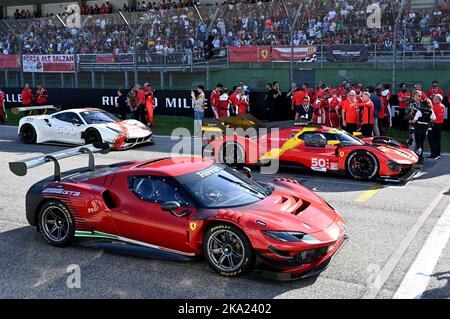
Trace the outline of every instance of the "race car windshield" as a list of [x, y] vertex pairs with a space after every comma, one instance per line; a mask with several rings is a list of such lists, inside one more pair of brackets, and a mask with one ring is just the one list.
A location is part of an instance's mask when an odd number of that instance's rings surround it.
[[364, 144], [361, 140], [345, 132], [341, 134], [337, 134], [337, 136], [342, 146], [359, 146]]
[[97, 111], [84, 111], [79, 114], [83, 117], [83, 118], [87, 124], [110, 123], [120, 121], [115, 116], [107, 112]]
[[226, 208], [242, 206], [251, 204], [266, 198], [268, 193], [262, 186], [238, 172], [228, 167], [215, 165], [198, 172], [177, 177], [178, 181], [184, 185], [185, 189], [195, 197], [204, 208]]

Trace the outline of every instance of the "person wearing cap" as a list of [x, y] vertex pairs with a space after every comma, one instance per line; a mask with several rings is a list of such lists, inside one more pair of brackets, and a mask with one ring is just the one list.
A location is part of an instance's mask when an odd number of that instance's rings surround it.
[[405, 83], [401, 83], [400, 86], [400, 90], [397, 95], [399, 101], [399, 105], [398, 110], [399, 108], [398, 125], [401, 131], [402, 130], [407, 130], [408, 124], [405, 118], [406, 112], [409, 102], [411, 98], [411, 92], [407, 89], [407, 85]]
[[432, 87], [429, 89], [428, 94], [428, 99], [429, 97], [432, 101], [433, 100], [435, 95], [438, 94], [442, 96], [443, 98], [444, 94], [444, 93], [442, 89], [440, 88], [437, 80], [434, 80], [432, 83]]
[[431, 129], [428, 133], [428, 141], [430, 145], [431, 155], [427, 158], [434, 159], [439, 159], [441, 155], [441, 135], [444, 119], [445, 107], [442, 103], [443, 96], [440, 94], [435, 94], [433, 98], [433, 111], [435, 115], [436, 119], [431, 121]]
[[6, 96], [4, 92], [0, 89], [0, 121], [2, 124], [6, 124], [7, 122], [7, 115], [5, 105], [5, 98]]
[[237, 114], [240, 115], [244, 115], [248, 113], [249, 111], [250, 104], [249, 100], [249, 96], [245, 93], [245, 90], [241, 87], [240, 86], [238, 95], [236, 97]]
[[221, 92], [223, 88], [223, 85], [219, 83], [220, 84], [217, 84], [215, 89], [211, 92], [210, 97], [210, 103], [213, 113], [213, 117], [214, 119], [218, 119], [219, 117], [219, 103]]
[[[416, 153], [419, 157], [419, 161], [423, 163], [423, 159], [424, 143], [425, 139], [432, 120], [436, 120], [436, 117], [433, 111], [433, 104], [431, 100], [427, 98], [427, 99], [422, 102], [420, 108], [416, 112], [414, 118], [410, 122], [414, 127], [414, 134], [416, 146]], [[418, 91], [416, 95], [421, 94]]]
[[342, 107], [343, 127], [348, 133], [353, 134], [357, 130], [359, 123], [359, 112], [358, 103], [356, 99], [356, 92], [352, 89], [348, 94], [346, 99], [342, 103]]
[[144, 85], [145, 91], [144, 89], [145, 101], [145, 107], [147, 114], [147, 125], [151, 127], [153, 127], [153, 117], [155, 105], [154, 97], [154, 93], [149, 83], [145, 83]]
[[362, 111], [362, 116], [361, 121], [362, 123], [361, 128], [361, 133], [362, 133], [364, 137], [368, 137], [372, 136], [374, 123], [374, 105], [370, 98], [370, 93], [366, 91], [362, 93], [362, 102], [358, 103], [358, 107], [363, 110]]
[[390, 104], [391, 96], [390, 89], [389, 91], [390, 86], [389, 84], [385, 84], [382, 89], [380, 93], [380, 98], [382, 102], [382, 107], [380, 111], [379, 112], [378, 118], [378, 122], [380, 133], [381, 135], [385, 135], [388, 129], [392, 127], [391, 119]]

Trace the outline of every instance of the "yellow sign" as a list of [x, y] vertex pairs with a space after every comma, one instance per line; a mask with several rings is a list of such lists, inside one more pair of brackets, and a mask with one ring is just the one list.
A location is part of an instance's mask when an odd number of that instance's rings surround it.
[[190, 228], [193, 232], [195, 230], [197, 226], [196, 222], [191, 222], [190, 224]]

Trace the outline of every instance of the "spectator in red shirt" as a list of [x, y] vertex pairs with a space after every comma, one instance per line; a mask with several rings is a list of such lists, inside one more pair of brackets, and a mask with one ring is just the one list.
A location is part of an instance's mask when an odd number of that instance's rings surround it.
[[441, 135], [443, 123], [444, 121], [445, 107], [442, 103], [443, 96], [440, 94], [436, 94], [433, 99], [433, 111], [436, 117], [436, 119], [432, 121], [431, 126], [431, 130], [428, 134], [428, 141], [430, 145], [431, 155], [427, 158], [435, 159], [439, 159], [441, 155]]
[[358, 104], [356, 98], [356, 93], [353, 89], [347, 94], [347, 99], [342, 102], [342, 108], [343, 124], [344, 128], [348, 133], [353, 134], [356, 130], [359, 124], [359, 113]]
[[145, 100], [145, 107], [147, 114], [147, 125], [151, 127], [153, 127], [153, 123], [155, 103], [154, 98], [154, 93], [150, 84], [145, 82], [144, 86], [145, 90], [144, 92]]
[[414, 90], [415, 92], [416, 90], [421, 92], [421, 99], [422, 101], [426, 99], [427, 99], [427, 95], [425, 93], [422, 89], [422, 82], [419, 82], [415, 85]]
[[372, 136], [374, 121], [374, 105], [370, 98], [370, 93], [368, 92], [363, 92], [362, 95], [362, 102], [357, 104], [361, 109], [362, 107], [363, 114], [362, 112], [362, 117], [361, 122], [362, 120], [361, 131], [363, 135], [363, 136], [368, 137]]
[[329, 91], [331, 91], [331, 96], [328, 100], [329, 109], [330, 115], [331, 127], [339, 127], [339, 104], [341, 103], [341, 99], [337, 94], [337, 90], [333, 89]]
[[223, 85], [221, 84], [217, 84], [215, 89], [211, 92], [210, 99], [210, 103], [213, 113], [214, 120], [219, 118], [219, 103], [221, 92], [223, 88]]
[[432, 87], [428, 92], [428, 97], [432, 100], [433, 100], [435, 95], [438, 94], [439, 94], [443, 97], [444, 96], [444, 92], [443, 91], [439, 86], [438, 81], [436, 81], [436, 80], [432, 82]]
[[407, 85], [403, 82], [400, 86], [400, 90], [398, 93], [399, 106], [399, 110], [398, 125], [401, 130], [407, 130], [408, 128], [408, 124], [406, 120], [405, 121], [406, 109], [408, 107], [410, 99], [411, 99], [411, 92], [407, 89]]

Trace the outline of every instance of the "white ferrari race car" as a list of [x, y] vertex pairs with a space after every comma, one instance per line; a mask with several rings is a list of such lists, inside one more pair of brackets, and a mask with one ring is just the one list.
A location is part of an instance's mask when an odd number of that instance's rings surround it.
[[22, 118], [19, 123], [18, 132], [20, 141], [27, 144], [40, 143], [60, 143], [82, 145], [97, 142], [105, 142], [111, 144], [113, 148], [117, 150], [130, 148], [139, 144], [152, 143], [152, 132], [147, 126], [136, 120], [127, 120], [121, 121], [113, 115], [103, 110], [92, 108], [84, 108], [80, 109], [71, 109], [59, 112], [49, 115], [41, 115], [27, 116]]

